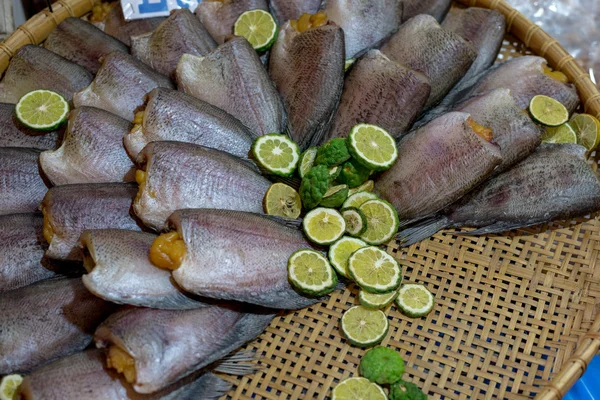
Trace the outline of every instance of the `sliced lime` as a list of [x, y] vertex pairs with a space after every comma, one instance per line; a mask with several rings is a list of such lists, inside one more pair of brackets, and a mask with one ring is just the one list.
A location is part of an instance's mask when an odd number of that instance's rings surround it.
[[360, 377], [352, 377], [354, 378], [349, 378], [341, 382], [332, 389], [331, 400], [385, 400], [388, 398], [382, 388], [378, 385], [369, 381], [368, 379]]
[[17, 119], [24, 125], [35, 130], [52, 130], [56, 128], [66, 121], [69, 110], [69, 104], [60, 94], [47, 90], [35, 90], [24, 95], [17, 104], [15, 110]]
[[568, 121], [569, 115], [568, 111], [565, 106], [558, 101], [550, 97], [543, 95], [536, 95], [531, 100], [529, 106], [529, 110], [532, 117], [536, 122], [546, 126], [558, 126]]
[[367, 124], [358, 124], [353, 127], [348, 138], [348, 145], [350, 152], [355, 159], [365, 167], [375, 171], [382, 171], [391, 167], [397, 159], [398, 153], [395, 140], [387, 131], [382, 128], [375, 125]]
[[320, 253], [311, 249], [302, 249], [292, 254], [288, 261], [288, 276], [291, 283], [302, 292], [310, 295], [317, 296], [323, 295], [333, 291], [337, 283], [337, 276], [326, 258]]
[[433, 309], [434, 303], [434, 295], [422, 285], [418, 284], [404, 284], [400, 289], [396, 300], [396, 304], [402, 313], [413, 318], [425, 316]]
[[268, 50], [276, 40], [278, 28], [276, 23], [272, 15], [266, 11], [259, 9], [255, 9], [243, 13], [239, 16], [234, 25], [234, 35], [245, 37], [255, 50], [262, 52]]
[[356, 193], [364, 191], [368, 192], [372, 192], [374, 189], [374, 181], [372, 180], [368, 180], [363, 184], [355, 188], [351, 188], [349, 191], [349, 196], [350, 196]]
[[339, 176], [342, 170], [342, 167], [340, 166], [337, 166], [329, 168], [330, 181], [332, 182], [336, 180]]
[[333, 243], [341, 237], [345, 231], [345, 222], [342, 216], [337, 210], [331, 208], [317, 207], [305, 215], [303, 222], [303, 229], [309, 240], [315, 243], [323, 245], [328, 245]]
[[346, 231], [349, 235], [354, 236], [359, 236], [366, 231], [367, 227], [367, 221], [364, 213], [357, 208], [353, 207], [348, 207], [350, 208], [345, 208], [340, 211], [346, 223]]
[[345, 60], [344, 71], [346, 71], [355, 63], [356, 59], [354, 58], [350, 58]]
[[317, 152], [317, 148], [313, 147], [306, 150], [302, 153], [300, 157], [298, 171], [300, 178], [304, 178], [304, 177], [308, 172], [313, 167]]
[[371, 246], [358, 249], [350, 256], [348, 263], [348, 271], [351, 278], [363, 289], [371, 293], [388, 293], [397, 289], [401, 282], [402, 277], [401, 272], [401, 268], [397, 261], [389, 254], [375, 246]]
[[325, 207], [329, 207], [336, 208], [342, 205], [347, 198], [348, 192], [349, 191], [348, 186], [344, 184], [345, 185], [337, 185], [329, 188], [323, 197], [319, 205]]
[[345, 236], [337, 241], [329, 248], [328, 257], [332, 265], [339, 274], [347, 278], [350, 278], [347, 269], [349, 259], [352, 253], [359, 249], [367, 246], [366, 243], [359, 239]]
[[398, 290], [387, 293], [378, 294], [374, 293], [370, 293], [364, 290], [359, 290], [359, 300], [360, 304], [367, 308], [376, 309], [383, 309], [393, 302], [397, 298], [398, 294]]
[[380, 310], [376, 310], [368, 309], [362, 306], [354, 306], [344, 313], [341, 320], [341, 328], [344, 335], [352, 344], [365, 347], [373, 346], [381, 342], [387, 334], [389, 327], [389, 323], [385, 314]]
[[578, 114], [568, 123], [573, 129], [576, 135], [578, 144], [582, 145], [590, 151], [596, 149], [600, 141], [600, 121], [593, 116], [588, 114]]
[[396, 209], [389, 203], [383, 200], [377, 199], [365, 201], [359, 208], [361, 212], [365, 215], [367, 222], [367, 228], [360, 237], [369, 244], [376, 245], [383, 244], [389, 241], [397, 233], [399, 226], [399, 221]]
[[572, 127], [569, 123], [565, 123], [557, 127], [546, 127], [544, 132], [542, 135], [542, 143], [577, 143], [577, 137], [575, 132]]
[[300, 157], [299, 146], [285, 135], [277, 134], [269, 134], [256, 138], [252, 146], [252, 154], [259, 165], [272, 174], [286, 177], [292, 175], [297, 166]]
[[342, 206], [344, 208], [349, 208], [351, 207], [358, 208], [367, 201], [379, 198], [373, 192], [362, 191], [349, 196]]
[[23, 378], [21, 375], [13, 374], [11, 375], [7, 375], [3, 377], [0, 383], [0, 400], [13, 400], [17, 391], [23, 380]]
[[275, 183], [270, 186], [265, 195], [263, 205], [266, 214], [296, 219], [300, 216], [302, 206], [300, 197], [297, 191], [285, 184], [281, 183]]

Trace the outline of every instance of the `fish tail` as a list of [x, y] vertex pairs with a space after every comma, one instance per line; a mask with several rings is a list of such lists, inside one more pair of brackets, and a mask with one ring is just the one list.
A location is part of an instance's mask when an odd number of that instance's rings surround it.
[[397, 239], [402, 247], [406, 247], [428, 238], [449, 225], [449, 221], [447, 217], [441, 216], [437, 216], [422, 221], [414, 225], [408, 227], [400, 231], [396, 236]]
[[217, 400], [231, 390], [232, 384], [213, 374], [209, 373], [208, 381], [205, 382], [205, 386], [197, 400]]
[[254, 349], [249, 349], [247, 350], [239, 351], [225, 357], [218, 362], [214, 370], [218, 372], [234, 375], [242, 376], [252, 374], [259, 370], [261, 368], [258, 364], [258, 357]]

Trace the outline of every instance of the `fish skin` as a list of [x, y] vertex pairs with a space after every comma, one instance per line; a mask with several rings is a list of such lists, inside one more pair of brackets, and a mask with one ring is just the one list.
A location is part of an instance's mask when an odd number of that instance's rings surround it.
[[96, 327], [117, 307], [93, 295], [86, 290], [79, 277], [69, 278], [62, 277], [43, 281], [18, 289], [0, 294], [0, 324], [1, 328], [0, 333], [0, 374], [21, 373], [43, 365], [54, 360], [82, 350], [92, 342], [92, 336]]
[[445, 16], [451, 8], [451, 0], [403, 0], [403, 22], [404, 22], [420, 14], [427, 14], [433, 16], [439, 23], [443, 20]]
[[356, 58], [369, 49], [377, 47], [392, 34], [398, 30], [402, 19], [402, 4], [400, 0], [327, 0], [324, 9], [329, 20], [335, 22], [344, 32], [345, 58]]
[[290, 20], [297, 20], [303, 13], [314, 14], [318, 12], [322, 2], [321, 0], [270, 0], [269, 5], [271, 13], [274, 17], [278, 25], [280, 26]]
[[117, 3], [108, 13], [104, 21], [104, 32], [116, 38], [128, 46], [131, 46], [131, 36], [138, 36], [153, 31], [162, 22], [167, 18], [165, 17], [145, 18], [126, 21], [123, 15], [122, 7], [120, 3]]
[[499, 12], [495, 10], [473, 7], [462, 9], [456, 7], [451, 9], [441, 24], [442, 28], [455, 33], [471, 43], [477, 52], [477, 57], [465, 75], [453, 90], [460, 88], [462, 84], [488, 68], [494, 63], [501, 48], [506, 31], [506, 21], [503, 15]]
[[73, 96], [73, 101], [76, 107], [87, 106], [99, 108], [108, 111], [129, 121], [133, 121], [135, 109], [143, 104], [143, 98], [148, 92], [157, 87], [174, 88], [173, 83], [165, 76], [157, 72], [131, 55], [117, 52], [103, 58], [102, 65], [93, 81], [88, 87]]
[[288, 116], [288, 130], [292, 139], [303, 149], [320, 142], [321, 138], [328, 132], [342, 92], [344, 80], [344, 34], [341, 28], [332, 23], [299, 33], [288, 22], [280, 29], [278, 37], [271, 50], [269, 73], [283, 100]]
[[87, 230], [82, 235], [80, 241], [84, 250], [84, 265], [89, 272], [81, 278], [84, 284], [89, 291], [99, 297], [117, 304], [126, 304], [143, 307], [178, 310], [198, 308], [204, 304], [188, 296], [170, 280], [171, 275], [169, 271], [157, 268], [150, 262], [148, 255], [152, 244], [157, 236], [150, 233], [116, 229], [104, 229], [100, 230]]
[[15, 113], [15, 105], [8, 103], [0, 103], [0, 147], [22, 147], [39, 149], [43, 150], [56, 148], [62, 139], [64, 128], [61, 127], [56, 130], [45, 132], [35, 131], [26, 127], [17, 120]]
[[25, 45], [18, 50], [12, 58], [3, 78], [0, 82], [0, 102], [16, 104], [22, 96], [32, 91], [42, 89], [50, 90], [61, 94], [67, 101], [71, 102], [74, 93], [87, 87], [93, 79], [93, 75], [84, 68], [48, 50], [36, 45]]
[[130, 213], [131, 203], [137, 191], [137, 186], [132, 183], [103, 183], [101, 184], [80, 184], [57, 186], [50, 189], [44, 198], [42, 204], [42, 209], [49, 221], [54, 234], [46, 253], [48, 257], [61, 260], [83, 260], [83, 253], [77, 244], [83, 230], [113, 228], [135, 230], [141, 230], [137, 220]]
[[203, 1], [199, 3], [195, 10], [195, 14], [210, 34], [219, 45], [224, 43], [229, 36], [233, 35], [233, 27], [239, 16], [246, 11], [258, 9], [269, 11], [267, 0], [232, 0], [218, 1]]
[[176, 79], [178, 87], [182, 91], [222, 109], [238, 119], [258, 136], [266, 134], [283, 132], [286, 125], [286, 118], [284, 108], [276, 88], [270, 79], [256, 52], [244, 37], [234, 37], [206, 56], [198, 57], [191, 55], [182, 55], [176, 70]]
[[268, 216], [244, 212], [212, 209], [189, 209], [176, 211], [170, 216], [168, 225], [177, 231], [185, 243], [187, 251], [182, 264], [172, 274], [173, 278], [184, 290], [204, 297], [245, 302], [262, 306], [283, 309], [300, 309], [319, 302], [322, 298], [306, 297], [296, 292], [288, 281], [287, 264], [290, 255], [302, 248], [313, 248], [299, 229], [288, 227]]
[[247, 314], [248, 307], [222, 304], [209, 306], [192, 310], [161, 310], [145, 308], [125, 308], [115, 313], [99, 326], [95, 334], [96, 345], [103, 348], [115, 345], [124, 350], [135, 359], [136, 377], [133, 387], [139, 393], [152, 393], [162, 389], [182, 378], [220, 359], [262, 333], [274, 316], [273, 311], [261, 311], [254, 308], [255, 314]]
[[47, 191], [47, 187], [39, 173], [38, 157], [40, 153], [40, 149], [17, 148], [8, 148], [0, 148], [0, 195], [0, 215], [19, 213], [35, 212], [38, 208], [41, 201]]
[[375, 124], [385, 129], [396, 139], [401, 137], [410, 127], [421, 111], [430, 94], [430, 89], [429, 79], [423, 74], [409, 69], [389, 59], [378, 50], [371, 50], [356, 61], [346, 76], [339, 106], [330, 131], [321, 142], [337, 137], [347, 137], [353, 126], [359, 123], [366, 123]]
[[44, 173], [54, 185], [86, 183], [130, 182], [135, 180], [135, 169], [133, 163], [122, 146], [123, 138], [128, 132], [131, 125], [130, 122], [102, 109], [83, 106], [70, 112], [68, 125], [62, 145], [56, 150], [48, 150], [40, 153], [40, 164]]
[[138, 156], [137, 161], [139, 167], [145, 166], [147, 177], [145, 186], [134, 202], [133, 208], [138, 217], [148, 226], [160, 231], [164, 227], [164, 223], [173, 211], [186, 208], [219, 208], [262, 213], [262, 202], [271, 182], [261, 175], [256, 167], [249, 161], [237, 158], [225, 152], [209, 148], [180, 142], [153, 142], [146, 146]]
[[182, 92], [163, 88], [157, 88], [148, 93], [142, 126], [137, 127], [124, 137], [123, 141], [126, 149], [134, 159], [149, 142], [169, 140], [191, 143], [226, 151], [241, 158], [247, 158], [252, 142], [256, 135], [236, 118], [219, 108]]
[[103, 349], [89, 349], [61, 359], [35, 370], [30, 374], [25, 376], [20, 388], [22, 395], [29, 400], [50, 400], [54, 399], [69, 400], [81, 400], [82, 393], [86, 394], [86, 399], [119, 400], [199, 400], [216, 399], [230, 389], [231, 385], [210, 372], [195, 375], [193, 380], [184, 379], [164, 390], [151, 395], [144, 395], [136, 393], [126, 381], [115, 372], [106, 366], [105, 353]]
[[468, 112], [475, 121], [484, 126], [493, 129], [493, 142], [499, 145], [503, 161], [494, 171], [492, 175], [496, 175], [506, 170], [533, 152], [540, 145], [543, 129], [532, 121], [528, 114], [517, 106], [511, 94], [509, 89], [497, 89], [471, 98], [457, 105], [452, 111]]
[[45, 48], [85, 68], [90, 72], [95, 74], [101, 66], [100, 58], [107, 55], [112, 52], [118, 52], [129, 53], [129, 47], [122, 42], [107, 34], [92, 24], [79, 18], [72, 17], [68, 17], [59, 24], [50, 34], [43, 44]]
[[20, 288], [55, 276], [55, 271], [46, 267], [42, 260], [47, 246], [42, 234], [42, 225], [43, 219], [41, 214], [33, 213], [17, 214], [0, 216], [0, 293]]
[[425, 107], [428, 108], [438, 103], [467, 72], [478, 54], [472, 45], [455, 33], [443, 30], [433, 17], [428, 15], [419, 15], [402, 24], [400, 28], [380, 50], [391, 59], [411, 69], [422, 72], [430, 79], [431, 93]]
[[163, 75], [171, 77], [175, 70], [180, 57], [184, 54], [203, 56], [214, 50], [217, 44], [203, 25], [186, 7], [172, 11], [169, 17], [158, 26], [153, 32], [140, 36], [132, 37], [131, 51], [133, 55]]
[[390, 202], [397, 209], [400, 221], [411, 221], [424, 218], [450, 205], [487, 178], [502, 161], [499, 147], [486, 141], [473, 131], [467, 124], [469, 113], [451, 112], [438, 118], [421, 128], [405, 136], [398, 145], [398, 161], [378, 179], [375, 185], [375, 191], [384, 199]]

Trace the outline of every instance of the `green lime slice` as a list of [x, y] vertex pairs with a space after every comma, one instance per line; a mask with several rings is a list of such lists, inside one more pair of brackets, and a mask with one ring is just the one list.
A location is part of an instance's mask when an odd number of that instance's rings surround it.
[[401, 268], [398, 262], [389, 254], [375, 246], [371, 246], [358, 249], [350, 256], [347, 269], [351, 278], [364, 290], [371, 293], [388, 293], [397, 289], [400, 284], [402, 279]]
[[346, 278], [350, 278], [347, 269], [349, 257], [357, 250], [368, 245], [360, 239], [344, 236], [329, 247], [328, 257], [331, 264], [338, 273]]
[[342, 315], [341, 324], [341, 328], [344, 335], [352, 344], [363, 347], [373, 346], [380, 343], [387, 334], [389, 327], [389, 323], [385, 314], [380, 310], [376, 310], [368, 309], [362, 306], [353, 306]]
[[342, 205], [347, 198], [348, 192], [349, 191], [348, 186], [344, 184], [345, 185], [337, 185], [329, 188], [323, 197], [319, 205], [325, 207], [329, 207], [336, 208]]
[[367, 221], [364, 213], [357, 208], [353, 207], [344, 208], [340, 211], [346, 223], [346, 233], [352, 236], [359, 236], [365, 232], [367, 228]]
[[361, 289], [359, 292], [359, 300], [360, 304], [367, 308], [376, 309], [383, 309], [393, 302], [397, 298], [398, 294], [397, 290], [387, 293], [378, 294], [374, 293], [370, 293]]
[[356, 59], [354, 58], [350, 58], [345, 60], [344, 69], [344, 71], [346, 71], [355, 63]]
[[331, 400], [387, 400], [385, 393], [381, 387], [365, 378], [359, 377], [352, 377], [354, 378], [349, 378], [341, 382], [332, 389]]
[[333, 243], [341, 237], [345, 231], [345, 222], [342, 216], [337, 210], [331, 208], [317, 207], [305, 215], [303, 222], [303, 229], [309, 240], [315, 243], [323, 245], [328, 245]]
[[304, 177], [308, 172], [313, 167], [317, 152], [317, 148], [313, 147], [306, 150], [302, 153], [300, 157], [298, 171], [300, 178], [304, 178]]
[[69, 110], [69, 104], [60, 94], [47, 90], [36, 90], [26, 94], [20, 99], [15, 108], [17, 118], [21, 123], [29, 128], [36, 130], [52, 130], [56, 128], [66, 121]]
[[337, 284], [337, 276], [326, 258], [320, 253], [311, 249], [301, 249], [292, 254], [288, 261], [288, 276], [290, 281], [297, 289], [306, 294], [314, 296], [319, 296], [329, 293], [334, 290]]
[[396, 304], [402, 313], [413, 318], [425, 316], [433, 309], [434, 303], [434, 296], [425, 286], [418, 284], [404, 284], [400, 289], [396, 300]]
[[577, 143], [577, 137], [575, 132], [572, 127], [569, 123], [565, 123], [557, 127], [546, 127], [544, 132], [542, 135], [542, 143]]
[[286, 184], [280, 183], [275, 183], [270, 186], [265, 195], [263, 203], [265, 212], [267, 214], [295, 219], [300, 216], [302, 206], [300, 196], [296, 190]]
[[234, 35], [245, 37], [252, 46], [258, 52], [262, 52], [268, 50], [276, 40], [278, 28], [273, 16], [269, 13], [260, 9], [255, 9], [243, 13], [239, 16], [234, 25]]
[[374, 181], [372, 180], [368, 180], [363, 184], [355, 188], [351, 188], [349, 191], [349, 196], [350, 196], [356, 193], [364, 191], [368, 192], [372, 192], [374, 189]]
[[268, 134], [259, 137], [255, 140], [252, 146], [252, 155], [262, 168], [272, 174], [286, 177], [291, 176], [297, 166], [300, 157], [299, 146], [285, 135], [277, 134]]
[[582, 145], [590, 151], [595, 150], [600, 141], [600, 121], [593, 116], [588, 114], [578, 114], [568, 123], [573, 129], [576, 135], [578, 144]]
[[351, 207], [358, 208], [367, 201], [379, 198], [373, 192], [362, 191], [349, 196], [342, 206], [344, 208], [349, 208]]
[[391, 167], [397, 159], [398, 153], [395, 140], [387, 131], [382, 128], [375, 125], [367, 124], [358, 124], [353, 127], [348, 138], [348, 143], [349, 151], [355, 159], [365, 167], [375, 171], [382, 171]]
[[0, 383], [0, 400], [13, 400], [17, 391], [23, 380], [23, 378], [21, 375], [14, 374], [10, 375], [7, 375], [3, 377]]
[[397, 233], [399, 226], [399, 221], [396, 209], [389, 203], [383, 200], [377, 199], [369, 200], [360, 205], [359, 210], [365, 215], [367, 222], [367, 228], [360, 237], [366, 242], [373, 245], [377, 245], [387, 243]]
[[532, 117], [536, 122], [546, 126], [558, 126], [568, 121], [569, 115], [568, 111], [565, 106], [558, 101], [550, 97], [543, 95], [536, 95], [531, 100], [529, 106], [529, 110]]

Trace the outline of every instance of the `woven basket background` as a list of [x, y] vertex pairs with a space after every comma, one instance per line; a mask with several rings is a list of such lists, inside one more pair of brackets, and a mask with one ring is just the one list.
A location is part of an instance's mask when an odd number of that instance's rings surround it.
[[[382, 344], [397, 349], [405, 359], [407, 367], [405, 378], [418, 384], [434, 399], [522, 399], [534, 397], [546, 400], [560, 399], [581, 375], [600, 346], [600, 268], [596, 268], [599, 262], [600, 242], [600, 224], [596, 217], [562, 221], [487, 237], [470, 237], [439, 233], [430, 239], [405, 249], [392, 242], [387, 248], [403, 265], [405, 281], [423, 283], [436, 295], [436, 305], [433, 312], [423, 319], [407, 319], [393, 307], [389, 310], [390, 332]], [[327, 302], [295, 312], [281, 313], [258, 339], [245, 347], [258, 350], [262, 367], [258, 373], [245, 377], [222, 376], [234, 384], [234, 388], [224, 399], [328, 399], [330, 388], [341, 380], [357, 374], [358, 363], [365, 350], [349, 345], [340, 334], [339, 323], [342, 313], [357, 303], [357, 287], [352, 286], [345, 291], [332, 294]], [[499, 61], [534, 52], [547, 58], [551, 66], [565, 73], [577, 86], [585, 111], [600, 117], [600, 94], [587, 75], [556, 41], [501, 0], [459, 0], [468, 5], [497, 9], [506, 16], [511, 34], [505, 38]], [[15, 51], [25, 43], [40, 43], [58, 23], [68, 16], [81, 16], [91, 9], [94, 0], [59, 0], [54, 6], [54, 14], [46, 10], [31, 18], [0, 46], [0, 73], [4, 70]], [[594, 153], [589, 162], [597, 169], [597, 158]]]

